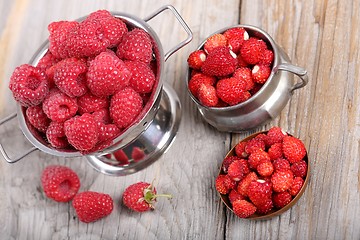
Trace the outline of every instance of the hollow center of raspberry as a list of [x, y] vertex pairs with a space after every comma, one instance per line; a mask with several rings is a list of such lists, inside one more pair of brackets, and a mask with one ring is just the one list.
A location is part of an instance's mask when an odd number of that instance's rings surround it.
[[71, 188], [71, 184], [69, 180], [64, 180], [66, 181], [61, 182], [59, 186], [59, 192], [64, 193], [68, 192]]
[[27, 87], [32, 90], [35, 90], [39, 87], [41, 83], [41, 81], [34, 76], [32, 76], [28, 78], [27, 83]]

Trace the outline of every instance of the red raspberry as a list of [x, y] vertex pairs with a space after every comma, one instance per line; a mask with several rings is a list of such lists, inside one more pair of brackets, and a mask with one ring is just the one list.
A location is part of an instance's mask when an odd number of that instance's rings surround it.
[[242, 45], [240, 51], [241, 56], [243, 60], [249, 64], [254, 65], [260, 62], [262, 58], [263, 54], [263, 53], [267, 48], [267, 46], [265, 42], [261, 39], [255, 38], [256, 37], [252, 37], [245, 41]]
[[58, 122], [52, 121], [47, 129], [46, 134], [47, 139], [53, 148], [65, 148], [69, 146], [69, 144], [65, 135], [64, 127], [64, 123], [62, 122]]
[[203, 64], [201, 69], [203, 73], [211, 76], [215, 76], [219, 77], [226, 76], [231, 74], [235, 71], [237, 66], [237, 62], [236, 55], [234, 56], [230, 49], [227, 47], [217, 47], [209, 53], [206, 59]]
[[122, 40], [118, 46], [116, 53], [120, 59], [127, 60], [138, 60], [147, 64], [149, 64], [152, 59], [152, 42], [150, 37], [143, 29], [136, 28], [129, 32], [125, 33]]
[[255, 206], [257, 207], [257, 211], [255, 211], [259, 214], [260, 214], [264, 215], [269, 213], [273, 208], [273, 204], [272, 199], [268, 199], [261, 204], [262, 205]]
[[255, 180], [257, 181], [252, 181], [249, 185], [247, 189], [247, 193], [249, 198], [253, 204], [257, 207], [261, 207], [267, 205], [268, 201], [271, 200], [272, 192], [271, 184], [269, 182], [262, 180]]
[[49, 118], [54, 121], [61, 122], [63, 122], [68, 119], [74, 116], [75, 116], [76, 113], [78, 109], [77, 103], [77, 99], [76, 98], [72, 98], [63, 93], [56, 89], [53, 89], [48, 95], [45, 99], [43, 103], [43, 110], [48, 117]]
[[66, 94], [71, 97], [76, 97], [84, 95], [87, 91], [86, 82], [86, 74], [87, 70], [86, 59], [68, 58], [61, 61], [55, 65], [54, 74], [54, 81], [56, 85], [60, 90]]
[[278, 158], [280, 159], [276, 159], [273, 163], [274, 167], [275, 170], [279, 170], [284, 169], [290, 170], [290, 164], [288, 160], [287, 162], [287, 160], [283, 158]]
[[49, 83], [46, 76], [44, 72], [39, 68], [34, 67], [28, 64], [23, 64], [16, 68], [15, 69], [10, 78], [9, 87], [13, 94], [14, 99], [22, 105], [22, 106], [27, 107], [39, 105], [45, 98], [49, 91]]
[[215, 87], [211, 85], [207, 84], [201, 84], [198, 91], [198, 98], [201, 104], [205, 105], [203, 106], [212, 107], [217, 106], [219, 100], [217, 96]]
[[153, 72], [150, 67], [146, 64], [142, 62], [138, 61], [126, 61], [125, 64], [127, 68], [130, 72], [131, 73], [131, 77], [129, 82], [129, 86], [133, 88], [136, 92], [141, 93], [149, 93], [152, 91], [155, 81], [155, 76]]
[[290, 136], [285, 136], [283, 139], [283, 153], [284, 155], [291, 164], [301, 161], [305, 156], [306, 154], [306, 149], [302, 141], [294, 137]]
[[110, 124], [112, 121], [110, 117], [109, 111], [108, 108], [101, 108], [103, 109], [99, 109], [93, 112], [92, 115], [97, 122], [99, 126], [100, 122], [102, 124]]
[[102, 142], [110, 140], [112, 140], [118, 136], [120, 135], [121, 131], [115, 124], [106, 124], [100, 123], [98, 126], [99, 135], [98, 138], [98, 142]]
[[272, 199], [273, 202], [275, 207], [279, 209], [284, 207], [291, 202], [292, 198], [291, 194], [287, 191], [283, 191], [285, 192], [275, 193], [273, 194]]
[[246, 153], [250, 154], [260, 149], [265, 151], [265, 142], [263, 140], [255, 138], [248, 140], [245, 148]]
[[64, 124], [65, 135], [66, 135], [69, 142], [75, 149], [82, 151], [86, 151], [90, 150], [94, 147], [98, 140], [99, 133], [96, 121], [92, 115], [88, 113], [86, 113], [80, 116], [76, 116], [66, 121]]
[[79, 97], [77, 102], [78, 104], [78, 112], [81, 114], [88, 113], [92, 113], [101, 109], [110, 107], [109, 106], [109, 102], [108, 98], [102, 97], [98, 97], [94, 95], [89, 92], [87, 92], [87, 93], [80, 97]]
[[190, 79], [188, 83], [188, 87], [193, 96], [195, 96], [197, 99], [198, 97], [198, 91], [201, 84], [203, 84], [214, 85], [216, 81], [216, 78], [211, 76], [206, 75], [202, 73], [198, 73], [198, 74], [193, 75]]
[[301, 161], [293, 163], [291, 166], [291, 171], [293, 171], [295, 177], [299, 177], [304, 178], [306, 176], [307, 172], [307, 163], [303, 160], [301, 160]]
[[74, 197], [72, 204], [80, 221], [83, 222], [88, 223], [96, 221], [107, 216], [112, 212], [113, 208], [113, 201], [111, 197], [107, 194], [89, 191], [85, 191], [78, 194]]
[[264, 177], [268, 177], [271, 176], [272, 172], [273, 174], [274, 169], [273, 164], [270, 162], [272, 161], [264, 160], [262, 161], [258, 164], [256, 168], [258, 173], [260, 173], [258, 174]]
[[236, 215], [241, 218], [246, 218], [252, 215], [256, 212], [257, 208], [251, 203], [245, 200], [238, 200], [234, 202], [233, 201], [232, 207], [235, 214]]
[[242, 159], [236, 156], [229, 156], [225, 158], [224, 159], [222, 165], [222, 170], [226, 173], [228, 172], [228, 168], [230, 164], [236, 160], [240, 160]]
[[287, 135], [287, 133], [283, 131], [280, 127], [271, 127], [267, 133], [267, 136], [266, 145], [270, 147], [272, 145], [276, 143], [282, 143], [283, 138]]
[[38, 105], [37, 106], [29, 107], [26, 110], [26, 115], [27, 119], [30, 123], [33, 126], [38, 130], [41, 132], [45, 133], [51, 121], [46, 115], [42, 109], [42, 107]]
[[188, 66], [193, 69], [200, 70], [203, 64], [203, 63], [206, 59], [206, 53], [202, 50], [197, 50], [191, 53], [190, 54], [187, 60]]
[[129, 159], [125, 152], [122, 149], [115, 151], [113, 154], [116, 160], [120, 162], [121, 164], [125, 164], [124, 165], [129, 163]]
[[230, 190], [234, 188], [236, 184], [234, 180], [233, 180], [227, 175], [225, 175], [221, 174], [217, 176], [215, 183], [216, 190], [221, 194], [227, 194]]
[[248, 156], [248, 155], [245, 150], [245, 147], [247, 143], [245, 142], [239, 142], [235, 147], [235, 153], [238, 157], [243, 158], [249, 157]]
[[255, 172], [251, 172], [245, 176], [239, 183], [237, 187], [237, 192], [244, 196], [248, 196], [247, 191], [248, 187], [252, 181], [254, 181], [258, 180], [258, 178]]
[[270, 158], [268, 154], [268, 153], [261, 149], [258, 149], [250, 154], [248, 160], [250, 168], [255, 169], [257, 169], [257, 167], [261, 162], [266, 161], [270, 162]]
[[111, 98], [110, 107], [110, 115], [116, 125], [121, 129], [128, 127], [135, 119], [139, 114], [141, 112], [143, 103], [141, 97], [136, 91], [128, 87], [118, 92]]
[[236, 201], [239, 200], [244, 200], [245, 198], [244, 196], [238, 193], [235, 189], [231, 189], [228, 195], [229, 200], [231, 204]]
[[107, 51], [99, 54], [95, 59], [91, 61], [88, 69], [87, 78], [87, 83], [89, 88], [93, 95], [100, 97], [105, 97], [114, 94], [120, 90], [128, 86], [131, 74], [129, 70], [126, 67], [125, 63], [121, 60], [111, 51]]
[[267, 49], [265, 50], [264, 51], [260, 61], [259, 60], [259, 64], [261, 64], [269, 66], [272, 64], [274, 58], [274, 54], [272, 50]]
[[140, 148], [135, 146], [135, 148], [134, 146], [131, 153], [131, 157], [135, 163], [136, 162], [143, 160], [146, 156], [144, 150]]
[[49, 37], [48, 36], [49, 42], [49, 51], [57, 58], [63, 59], [69, 57], [69, 54], [67, 46], [70, 36], [71, 32], [76, 30], [79, 26], [79, 22], [73, 21], [61, 21], [57, 22], [53, 22], [48, 25]]
[[294, 176], [291, 170], [283, 169], [279, 169], [281, 170], [276, 170], [274, 174], [272, 175], [271, 179], [272, 187], [275, 192], [282, 192], [288, 190], [291, 186], [292, 185]]
[[204, 50], [207, 54], [211, 53], [214, 49], [220, 46], [223, 47], [227, 47], [227, 40], [225, 36], [221, 34], [215, 34], [211, 36], [210, 36], [206, 41], [204, 45]]
[[53, 165], [45, 168], [42, 173], [41, 178], [41, 183], [44, 191], [47, 197], [52, 199], [58, 202], [67, 202], [74, 198], [80, 187], [80, 181], [76, 173], [71, 169], [65, 166], [57, 166]]
[[292, 196], [296, 196], [300, 191], [304, 183], [304, 180], [300, 177], [295, 177], [289, 190], [289, 192]]
[[282, 143], [276, 143], [272, 145], [271, 146], [268, 150], [268, 153], [271, 160], [273, 161], [279, 158], [282, 158], [283, 157], [282, 148]]
[[[49, 51], [47, 51], [45, 55], [41, 58], [36, 66], [38, 68], [42, 69], [46, 74], [48, 78], [52, 80], [54, 75], [54, 66], [62, 59], [57, 58]], [[48, 81], [51, 82], [53, 81]]]
[[243, 102], [250, 98], [250, 93], [245, 90], [247, 85], [246, 82], [236, 78], [232, 77], [230, 78], [225, 78], [218, 81], [216, 85], [216, 89], [218, 97], [223, 101], [229, 104], [230, 105], [235, 105], [239, 103]]
[[228, 44], [233, 52], [237, 54], [239, 53], [240, 49], [240, 48], [244, 42], [245, 41], [249, 39], [249, 36], [245, 29], [240, 27], [235, 27], [237, 28], [232, 28], [225, 31], [223, 34], [226, 38], [228, 40]]
[[239, 160], [236, 160], [229, 165], [228, 170], [228, 175], [231, 179], [235, 181], [239, 181], [243, 179], [244, 177], [244, 167], [243, 163]]
[[262, 65], [258, 64], [254, 66], [251, 72], [252, 76], [254, 82], [261, 84], [264, 84], [267, 80], [269, 77], [271, 73], [271, 70], [269, 66], [265, 65]]
[[246, 86], [244, 90], [248, 91], [252, 89], [254, 86], [254, 81], [253, 81], [250, 68], [246, 67], [239, 67], [234, 73], [233, 77], [238, 78], [236, 79], [240, 79], [246, 82]]

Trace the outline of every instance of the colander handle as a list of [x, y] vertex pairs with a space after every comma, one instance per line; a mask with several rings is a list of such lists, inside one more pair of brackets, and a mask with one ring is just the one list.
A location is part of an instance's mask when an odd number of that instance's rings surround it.
[[[35, 147], [33, 147], [29, 149], [22, 153], [21, 153], [17, 156], [13, 158], [8, 157], [8, 156], [2, 144], [0, 142], [0, 151], [5, 160], [9, 163], [14, 163], [20, 160], [29, 154], [38, 149]], [[17, 113], [14, 113], [0, 120], [0, 126], [13, 119], [17, 116]]]
[[294, 90], [304, 87], [308, 82], [308, 78], [307, 71], [303, 68], [287, 63], [281, 63], [277, 68], [277, 70], [282, 70], [290, 72], [296, 75], [300, 78], [301, 81], [296, 83], [290, 90], [290, 91], [292, 94]]
[[193, 36], [192, 32], [186, 23], [176, 9], [171, 5], [166, 5], [162, 7], [149, 16], [143, 19], [146, 21], [146, 22], [157, 16], [159, 14], [166, 10], [169, 10], [173, 13], [175, 17], [184, 29], [188, 35], [186, 39], [171, 49], [165, 54], [164, 59], [165, 61], [174, 53], [186, 45], [192, 40]]

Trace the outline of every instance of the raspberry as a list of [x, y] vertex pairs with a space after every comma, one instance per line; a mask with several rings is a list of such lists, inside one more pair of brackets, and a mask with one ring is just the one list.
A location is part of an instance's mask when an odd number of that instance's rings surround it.
[[242, 59], [249, 64], [254, 65], [260, 62], [262, 58], [263, 54], [263, 53], [267, 48], [267, 46], [265, 42], [261, 39], [256, 38], [254, 37], [250, 37], [246, 42], [245, 40], [241, 47], [240, 52]]
[[247, 194], [252, 203], [257, 207], [261, 207], [266, 206], [269, 200], [271, 200], [272, 192], [271, 185], [270, 183], [263, 180], [255, 180], [257, 181], [252, 181], [249, 185], [247, 189]]
[[90, 150], [94, 147], [98, 140], [99, 133], [97, 123], [92, 115], [88, 113], [86, 113], [80, 116], [76, 116], [66, 121], [64, 125], [65, 134], [70, 144], [76, 149], [82, 151], [86, 151]]
[[68, 119], [74, 116], [75, 116], [76, 113], [78, 109], [77, 103], [77, 99], [76, 98], [72, 98], [63, 93], [56, 89], [53, 89], [48, 95], [45, 99], [43, 103], [43, 110], [48, 117], [49, 118], [54, 121], [61, 122], [63, 122]]
[[234, 202], [233, 201], [232, 207], [235, 214], [236, 215], [241, 218], [246, 218], [252, 215], [256, 212], [257, 208], [251, 203], [245, 200], [238, 200]]
[[272, 199], [273, 202], [275, 207], [280, 209], [284, 207], [291, 202], [292, 198], [291, 194], [289, 192], [285, 191], [284, 192], [276, 193], [273, 194]]
[[136, 91], [128, 87], [118, 92], [111, 98], [110, 107], [110, 115], [116, 125], [121, 129], [128, 127], [132, 123], [142, 110], [142, 103], [143, 105], [142, 99]]
[[254, 86], [254, 81], [253, 81], [250, 68], [246, 67], [240, 67], [234, 72], [233, 77], [243, 80], [246, 84], [246, 88], [245, 86], [244, 90], [248, 91], [252, 89]]
[[306, 154], [306, 150], [304, 145], [302, 141], [294, 137], [290, 136], [285, 136], [283, 139], [283, 153], [284, 155], [291, 164], [301, 161], [305, 156]]
[[268, 154], [268, 153], [261, 149], [258, 149], [250, 154], [248, 160], [250, 168], [255, 169], [257, 169], [258, 166], [261, 162], [266, 161], [270, 162], [270, 158]]
[[51, 84], [49, 85], [52, 85], [52, 81], [54, 74], [54, 66], [62, 59], [57, 58], [49, 51], [47, 51], [45, 55], [41, 58], [36, 66], [38, 68], [42, 69], [46, 74]]
[[236, 56], [234, 57], [232, 52], [231, 51], [228, 47], [217, 47], [209, 53], [206, 59], [203, 64], [201, 69], [203, 73], [211, 76], [215, 76], [220, 77], [229, 75], [233, 73], [236, 69], [237, 65], [237, 61]]
[[271, 73], [271, 70], [269, 66], [265, 65], [262, 65], [258, 64], [254, 66], [251, 72], [252, 76], [254, 82], [261, 84], [264, 84], [267, 80], [269, 77]]
[[272, 175], [271, 180], [273, 191], [278, 192], [282, 192], [288, 190], [291, 186], [293, 182], [293, 178], [294, 178], [292, 171], [287, 169], [279, 169], [281, 170], [276, 170], [274, 174]]
[[120, 162], [121, 164], [125, 164], [124, 165], [129, 163], [129, 159], [125, 152], [122, 149], [115, 151], [113, 154], [116, 160]]
[[274, 170], [273, 163], [272, 165], [271, 161], [266, 160], [262, 160], [256, 167], [258, 174], [264, 177], [270, 177]]
[[101, 122], [98, 126], [98, 130], [99, 134], [98, 138], [98, 142], [102, 142], [110, 140], [112, 140], [116, 137], [120, 135], [121, 131], [115, 124], [101, 124]]
[[101, 109], [110, 107], [109, 106], [109, 101], [107, 98], [103, 97], [98, 97], [94, 95], [89, 92], [87, 92], [87, 93], [78, 98], [77, 102], [78, 106], [78, 112], [81, 114], [88, 113], [92, 113]]
[[208, 107], [213, 107], [217, 105], [219, 100], [217, 96], [215, 87], [211, 85], [207, 84], [201, 84], [198, 91], [198, 98], [201, 104]]
[[239, 103], [243, 102], [250, 98], [250, 94], [244, 89], [246, 89], [246, 85], [245, 81], [240, 81], [242, 80], [232, 77], [230, 78], [225, 78], [218, 81], [216, 85], [216, 89], [218, 97], [223, 101], [229, 104], [230, 105], [235, 105]]
[[234, 181], [227, 175], [225, 175], [221, 174], [217, 176], [215, 183], [216, 190], [221, 194], [227, 194], [235, 185], [235, 181]]
[[228, 175], [231, 179], [235, 181], [239, 181], [244, 178], [244, 169], [243, 164], [240, 160], [236, 160], [230, 164], [228, 168]]
[[114, 94], [120, 90], [128, 86], [131, 74], [129, 70], [126, 67], [125, 63], [121, 60], [111, 51], [101, 53], [92, 60], [88, 69], [87, 78], [87, 84], [92, 94], [99, 97], [106, 97]]
[[193, 96], [195, 96], [197, 99], [198, 97], [198, 91], [201, 84], [203, 84], [214, 85], [216, 81], [216, 78], [211, 76], [206, 75], [202, 73], [198, 73], [198, 74], [193, 75], [190, 79], [188, 83], [188, 87]]
[[150, 93], [152, 90], [153, 86], [155, 82], [155, 76], [153, 72], [149, 66], [142, 62], [138, 61], [126, 61], [125, 64], [127, 68], [130, 72], [131, 73], [131, 77], [129, 82], [129, 86], [133, 88], [136, 92], [141, 93]]
[[263, 140], [255, 138], [253, 138], [248, 141], [245, 147], [245, 149], [246, 153], [250, 154], [260, 149], [265, 151], [265, 142]]
[[34, 67], [28, 64], [24, 64], [16, 67], [10, 78], [9, 87], [13, 94], [14, 99], [21, 105], [25, 107], [35, 106], [40, 104], [45, 98], [49, 91], [49, 83], [46, 76], [44, 72], [39, 68]]
[[245, 198], [244, 196], [238, 193], [235, 189], [231, 189], [228, 195], [229, 200], [231, 204], [236, 201], [239, 200], [244, 200]]
[[238, 160], [242, 159], [236, 156], [230, 156], [226, 157], [223, 161], [222, 166], [222, 170], [226, 173], [228, 172], [228, 168], [230, 164], [236, 160]]
[[292, 172], [293, 172], [295, 177], [299, 177], [304, 178], [306, 176], [307, 172], [307, 163], [303, 160], [301, 160], [301, 161], [293, 163], [290, 168]]
[[111, 197], [107, 194], [89, 191], [85, 191], [87, 192], [82, 192], [76, 195], [73, 200], [72, 204], [80, 221], [87, 223], [93, 222], [98, 220], [108, 215], [112, 212], [113, 208], [113, 201]]
[[271, 146], [268, 150], [268, 153], [271, 160], [273, 161], [279, 158], [283, 157], [282, 148], [282, 143], [276, 143], [272, 145]]
[[42, 107], [38, 105], [36, 106], [28, 107], [26, 110], [26, 115], [27, 119], [30, 123], [33, 126], [38, 130], [41, 132], [45, 133], [51, 121], [46, 115], [42, 109]]
[[266, 49], [263, 53], [260, 62], [259, 60], [259, 64], [261, 64], [269, 66], [272, 64], [274, 58], [274, 54], [272, 50]]
[[41, 183], [44, 191], [47, 197], [52, 199], [58, 202], [67, 202], [74, 198], [80, 187], [80, 181], [76, 173], [71, 169], [65, 166], [52, 165], [45, 168], [42, 173], [41, 178]]
[[251, 172], [245, 176], [239, 183], [237, 187], [237, 192], [244, 196], [248, 196], [247, 191], [248, 187], [252, 181], [254, 181], [258, 180], [258, 178], [255, 172]]
[[208, 38], [204, 44], [204, 50], [207, 54], [211, 53], [214, 49], [220, 46], [223, 47], [227, 47], [227, 40], [225, 36], [221, 34], [214, 34]]
[[93, 112], [92, 115], [97, 122], [99, 126], [100, 122], [102, 124], [110, 124], [112, 122], [110, 116], [108, 108], [101, 108], [103, 109], [99, 109]]
[[62, 122], [58, 122], [52, 121], [47, 129], [46, 134], [47, 139], [53, 148], [65, 148], [69, 146], [69, 144], [65, 135], [64, 127], [64, 123]]
[[245, 158], [249, 156], [248, 155], [245, 150], [245, 147], [247, 143], [245, 142], [239, 142], [235, 147], [235, 153], [238, 157], [242, 158], [241, 157]]
[[79, 23], [75, 21], [60, 21], [58, 22], [53, 22], [48, 25], [49, 37], [48, 36], [49, 42], [49, 50], [56, 58], [60, 58], [61, 59], [69, 57], [69, 55], [67, 45], [70, 37], [70, 33], [79, 27]]
[[140, 148], [135, 146], [135, 148], [134, 146], [131, 153], [131, 157], [135, 163], [136, 162], [143, 160], [145, 157], [146, 156], [143, 149]]
[[292, 196], [296, 196], [300, 191], [304, 183], [304, 180], [300, 177], [295, 177], [289, 190], [289, 192]]
[[188, 66], [193, 69], [200, 70], [203, 64], [203, 63], [206, 59], [206, 53], [202, 50], [197, 50], [191, 53], [190, 54], [187, 60]]
[[152, 59], [152, 41], [150, 37], [144, 30], [135, 27], [132, 31], [125, 33], [122, 40], [118, 46], [116, 53], [120, 59], [127, 60], [137, 60], [149, 64]]
[[55, 65], [54, 74], [54, 81], [56, 85], [60, 90], [66, 94], [71, 97], [76, 97], [84, 95], [87, 91], [86, 82], [86, 74], [87, 70], [86, 59], [68, 58], [61, 61]]
[[283, 158], [278, 158], [280, 159], [276, 159], [273, 163], [274, 167], [275, 170], [279, 170], [284, 169], [290, 170], [290, 164], [287, 160]]
[[223, 34], [226, 38], [228, 40], [228, 44], [233, 52], [237, 54], [239, 53], [240, 49], [240, 48], [244, 42], [245, 41], [249, 39], [249, 36], [245, 29], [240, 27], [235, 27], [237, 28], [232, 28], [225, 31]]
[[271, 127], [267, 133], [267, 136], [266, 145], [270, 147], [272, 145], [276, 143], [282, 143], [283, 138], [287, 135], [280, 127]]

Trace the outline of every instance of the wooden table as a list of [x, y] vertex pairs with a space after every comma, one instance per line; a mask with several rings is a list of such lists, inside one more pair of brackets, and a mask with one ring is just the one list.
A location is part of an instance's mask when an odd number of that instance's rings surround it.
[[[360, 239], [360, 164], [360, 87], [359, 83], [360, 41], [360, 1], [343, 0], [313, 1], [210, 0], [156, 1], [135, 1], [116, 0], [100, 1], [16, 0], [0, 2], [0, 117], [4, 117], [15, 111], [15, 103], [8, 88], [8, 80], [15, 67], [28, 61], [39, 46], [48, 36], [47, 25], [51, 22], [65, 19], [72, 20], [98, 9], [106, 9], [128, 13], [144, 18], [164, 4], [172, 4], [180, 13], [194, 33], [193, 41], [166, 61], [165, 79], [176, 91], [182, 103], [182, 120], [176, 140], [167, 153], [151, 166], [137, 173], [124, 177], [107, 176], [92, 169], [83, 158], [68, 159], [53, 156], [37, 151], [15, 164], [8, 164], [0, 158], [0, 227], [1, 239]], [[205, 123], [187, 93], [185, 83], [186, 58], [204, 38], [221, 28], [239, 23], [255, 25], [267, 31], [291, 58], [293, 63], [308, 70], [309, 82], [305, 88], [296, 91], [280, 115], [264, 126], [238, 134], [221, 133]], [[256, 131], [268, 129], [272, 126], [278, 126], [303, 140], [308, 150], [312, 166], [310, 182], [304, 194], [297, 204], [280, 216], [264, 221], [252, 221], [240, 219], [226, 209], [220, 200], [214, 187], [214, 180], [225, 153], [241, 139]], [[115, 201], [115, 208], [111, 215], [95, 223], [86, 224], [79, 222], [70, 203], [57, 203], [45, 197], [41, 188], [39, 176], [44, 168], [51, 164], [67, 165], [78, 173], [82, 184], [80, 191], [90, 190], [109, 193]], [[138, 181], [151, 181], [156, 178], [158, 191], [171, 193], [175, 197], [170, 201], [159, 199], [155, 211], [140, 214], [130, 211], [119, 203], [122, 193], [126, 186]], [[171, 15], [165, 13], [150, 22], [167, 50], [186, 36], [181, 27]], [[9, 154], [13, 155], [31, 146], [22, 135], [15, 120], [0, 129], [1, 142], [9, 149]]]

